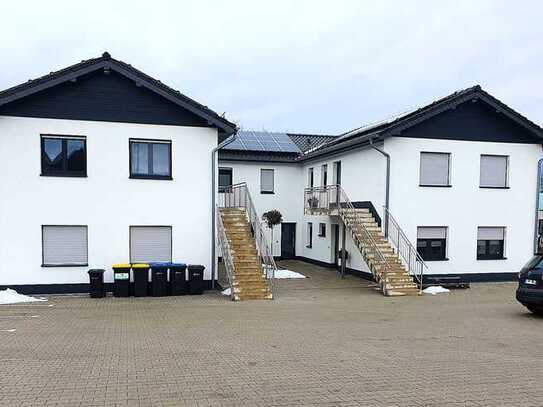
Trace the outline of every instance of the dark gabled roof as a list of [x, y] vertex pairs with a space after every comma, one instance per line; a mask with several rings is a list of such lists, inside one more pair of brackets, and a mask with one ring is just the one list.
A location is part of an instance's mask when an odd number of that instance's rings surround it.
[[466, 89], [455, 92], [443, 98], [437, 100], [426, 106], [412, 110], [375, 124], [358, 128], [347, 132], [322, 145], [317, 149], [300, 156], [299, 160], [309, 159], [333, 152], [345, 150], [360, 144], [368, 143], [372, 140], [378, 141], [386, 137], [400, 135], [405, 130], [434, 116], [467, 101], [479, 99], [485, 102], [507, 117], [528, 130], [543, 141], [543, 129], [539, 126], [489, 94], [478, 85]]
[[114, 71], [135, 82], [138, 86], [142, 86], [206, 120], [209, 124], [218, 128], [228, 134], [234, 134], [237, 129], [236, 125], [205, 106], [182, 94], [178, 91], [153, 78], [124, 62], [112, 58], [106, 51], [101, 57], [86, 60], [63, 69], [13, 87], [0, 92], [0, 106], [20, 99], [68, 81], [76, 79], [81, 76], [101, 69]]
[[329, 142], [337, 137], [332, 135], [319, 135], [309, 134], [291, 133], [287, 133], [292, 140], [299, 148], [302, 153], [306, 153], [308, 151], [319, 147], [324, 144]]

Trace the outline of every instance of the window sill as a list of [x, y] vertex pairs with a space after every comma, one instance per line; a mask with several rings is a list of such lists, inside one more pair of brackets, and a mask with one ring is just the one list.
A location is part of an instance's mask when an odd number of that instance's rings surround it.
[[42, 264], [41, 267], [44, 268], [63, 267], [88, 267], [88, 264], [82, 264], [79, 263], [75, 264]]
[[274, 191], [262, 191], [259, 193], [264, 194], [274, 194]]
[[312, 249], [312, 245], [306, 245], [306, 248]]
[[173, 177], [169, 176], [155, 176], [137, 175], [131, 175], [130, 174], [129, 179], [134, 179], [153, 180], [165, 180], [170, 181], [168, 180], [173, 180]]
[[447, 258], [442, 258], [444, 259], [436, 259], [428, 260], [424, 260], [424, 262], [435, 262], [444, 261], [448, 261], [451, 259]]
[[324, 238], [327, 236], [325, 235], [320, 234], [316, 236], [323, 238]]
[[505, 187], [499, 187], [485, 186], [481, 186], [478, 188], [483, 189], [496, 189], [503, 190], [505, 189], [506, 190], [511, 188], [507, 186]]
[[441, 188], [450, 188], [453, 186], [451, 185], [427, 185], [419, 184], [419, 187], [424, 187]]
[[508, 259], [504, 257], [500, 257], [498, 258], [477, 258], [477, 261], [497, 261], [506, 260]]
[[43, 177], [57, 177], [76, 178], [87, 178], [87, 174], [56, 174], [50, 173], [52, 174], [47, 174], [41, 173], [40, 176]]

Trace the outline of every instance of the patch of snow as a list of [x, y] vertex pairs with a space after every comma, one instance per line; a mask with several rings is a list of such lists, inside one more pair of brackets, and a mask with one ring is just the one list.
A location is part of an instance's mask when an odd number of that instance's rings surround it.
[[0, 290], [0, 305], [11, 304], [22, 303], [35, 302], [48, 301], [44, 298], [37, 298], [17, 293], [16, 291], [9, 288], [5, 290]]
[[7, 329], [5, 330], [0, 330], [0, 332], [10, 332], [8, 333], [16, 332], [16, 329]]
[[229, 295], [227, 296], [231, 295], [231, 288], [228, 288], [222, 291], [221, 292], [222, 295]]
[[[305, 275], [296, 272], [284, 269], [280, 269], [282, 270], [276, 270], [274, 275], [275, 279], [302, 279], [307, 277]], [[269, 277], [273, 276], [272, 275], [270, 271], [269, 273]]]
[[423, 290], [424, 293], [434, 295], [442, 293], [448, 293], [451, 291], [441, 286], [430, 286]]

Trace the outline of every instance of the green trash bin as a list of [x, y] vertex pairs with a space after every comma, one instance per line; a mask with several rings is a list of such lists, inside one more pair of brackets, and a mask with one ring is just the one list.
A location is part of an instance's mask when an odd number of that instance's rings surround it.
[[114, 273], [114, 288], [113, 293], [115, 297], [130, 297], [130, 276], [131, 264], [116, 264], [112, 266]]

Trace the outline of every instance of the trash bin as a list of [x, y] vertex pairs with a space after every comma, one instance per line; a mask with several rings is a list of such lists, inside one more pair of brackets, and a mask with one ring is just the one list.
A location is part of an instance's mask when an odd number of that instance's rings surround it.
[[203, 294], [204, 289], [204, 285], [203, 276], [205, 267], [201, 265], [188, 265], [188, 288], [189, 294], [194, 295], [199, 295]]
[[135, 263], [137, 264], [132, 264], [132, 268], [134, 277], [134, 297], [143, 297], [148, 295], [149, 273], [150, 265], [145, 263]]
[[105, 297], [104, 274], [105, 270], [101, 269], [90, 269], [88, 272], [90, 281], [89, 292], [91, 298], [101, 298]]
[[112, 266], [114, 273], [114, 288], [113, 293], [115, 297], [130, 297], [130, 276], [131, 264], [116, 264]]
[[186, 264], [182, 263], [170, 263], [169, 271], [170, 289], [170, 295], [183, 295], [187, 294], [186, 266]]
[[153, 297], [159, 297], [167, 295], [167, 277], [169, 265], [171, 263], [151, 263], [152, 285], [151, 292]]

